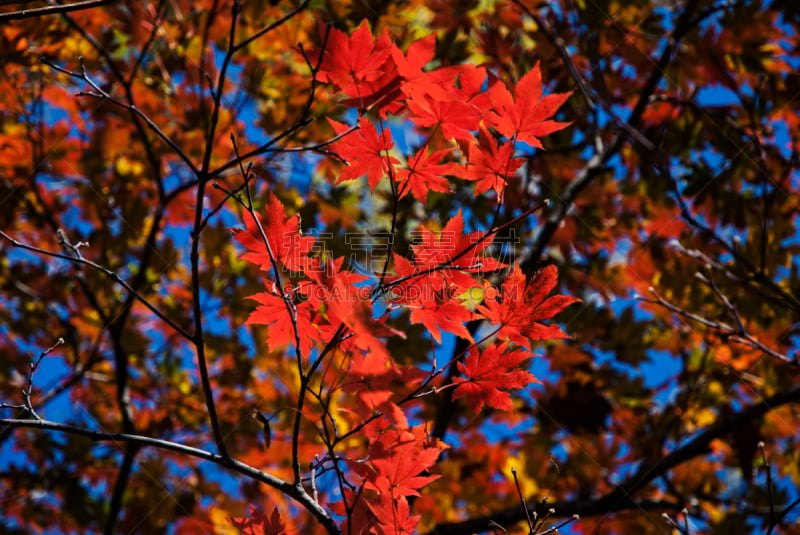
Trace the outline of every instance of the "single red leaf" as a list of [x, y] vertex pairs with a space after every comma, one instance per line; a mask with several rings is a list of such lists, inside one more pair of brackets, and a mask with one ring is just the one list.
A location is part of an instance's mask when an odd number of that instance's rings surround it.
[[474, 106], [468, 103], [450, 98], [445, 100], [436, 98], [431, 92], [414, 91], [412, 98], [406, 100], [410, 115], [410, 120], [420, 127], [440, 127], [445, 137], [461, 140], [471, 140], [474, 136], [473, 131], [478, 129], [480, 122], [480, 111]]
[[249, 512], [249, 516], [244, 518], [230, 518], [230, 523], [244, 535], [287, 535], [289, 533], [277, 507], [275, 507], [269, 516], [259, 509], [251, 506]]
[[481, 194], [491, 189], [497, 192], [498, 202], [502, 202], [504, 190], [508, 182], [512, 179], [524, 160], [520, 158], [513, 158], [515, 148], [513, 142], [507, 142], [499, 145], [493, 135], [485, 129], [481, 127], [477, 143], [469, 143], [467, 152], [466, 179], [475, 181], [475, 194]]
[[506, 390], [523, 388], [529, 384], [536, 381], [535, 377], [527, 371], [519, 368], [520, 364], [531, 357], [530, 353], [519, 349], [508, 351], [508, 343], [490, 345], [481, 351], [477, 347], [473, 347], [463, 363], [458, 363], [458, 368], [463, 377], [456, 377], [453, 382], [458, 385], [453, 394], [454, 399], [465, 398], [472, 411], [477, 413], [485, 404], [498, 410], [511, 411], [513, 407], [510, 395]]
[[455, 163], [440, 163], [452, 149], [444, 149], [428, 153], [427, 149], [423, 147], [407, 160], [407, 168], [400, 168], [395, 171], [395, 178], [400, 183], [399, 188], [401, 198], [409, 193], [422, 203], [427, 203], [428, 191], [450, 192], [452, 189], [446, 175], [454, 175], [459, 173], [459, 166]]
[[484, 303], [476, 307], [492, 324], [501, 325], [497, 335], [500, 339], [507, 339], [530, 350], [532, 341], [569, 337], [556, 325], [546, 325], [540, 322], [551, 318], [570, 304], [580, 301], [576, 298], [564, 295], [548, 296], [557, 284], [558, 275], [557, 268], [552, 264], [539, 271], [526, 284], [526, 278], [517, 265], [502, 284], [499, 294], [488, 282], [484, 285]]
[[503, 82], [495, 83], [488, 91], [492, 110], [485, 113], [484, 120], [506, 137], [525, 142], [534, 147], [543, 148], [539, 138], [567, 127], [570, 123], [549, 120], [570, 96], [572, 92], [552, 94], [544, 97], [540, 67], [538, 62], [532, 70], [522, 77], [515, 86], [513, 97]]
[[[301, 352], [305, 355], [309, 355], [312, 345], [320, 339], [320, 331], [316, 321], [312, 321], [312, 313], [310, 303], [306, 301], [293, 303], [294, 317], [283, 297], [275, 293], [274, 286], [270, 291], [257, 293], [247, 298], [257, 301], [259, 305], [248, 317], [246, 324], [258, 324], [267, 326], [267, 343], [271, 350], [294, 345], [296, 341], [295, 336], [295, 324], [300, 335]], [[291, 288], [284, 287], [284, 291], [291, 293]]]
[[436, 39], [435, 34], [430, 34], [424, 38], [416, 41], [409, 46], [406, 54], [403, 54], [401, 50], [393, 43], [390, 49], [392, 58], [401, 77], [408, 81], [418, 78], [422, 74], [422, 70], [434, 57], [435, 53]]
[[411, 515], [411, 508], [405, 496], [401, 496], [395, 500], [388, 497], [381, 497], [379, 500], [367, 502], [370, 511], [375, 518], [375, 523], [371, 527], [376, 530], [376, 535], [411, 535], [415, 532], [422, 515]]
[[[370, 92], [365, 90], [364, 86], [381, 78], [385, 75], [385, 64], [390, 57], [390, 46], [391, 42], [386, 31], [376, 40], [373, 36], [366, 19], [350, 36], [334, 28], [321, 30], [323, 33], [329, 31], [328, 38], [318, 76], [321, 81], [333, 83], [346, 94], [353, 97], [359, 97]], [[309, 56], [313, 62], [318, 58], [319, 50]]]
[[432, 287], [429, 291], [435, 295], [433, 299], [420, 300], [420, 304], [415, 307], [410, 307], [410, 322], [424, 325], [437, 343], [441, 343], [441, 331], [450, 332], [462, 338], [472, 341], [472, 337], [466, 328], [465, 324], [475, 318], [475, 314], [466, 308], [464, 304], [450, 297], [435, 298], [437, 293], [447, 295], [447, 290], [436, 291]]
[[231, 228], [227, 229], [239, 243], [249, 251], [242, 255], [243, 259], [258, 265], [263, 270], [268, 271], [274, 268], [270, 255], [281, 265], [293, 271], [302, 272], [307, 268], [310, 261], [309, 255], [312, 251], [317, 238], [302, 235], [299, 215], [287, 216], [285, 208], [276, 195], [272, 194], [269, 198], [264, 218], [259, 220], [261, 229], [249, 212], [245, 212], [244, 217], [246, 230]]
[[422, 225], [416, 234], [421, 238], [420, 242], [411, 246], [414, 256], [414, 262], [416, 269], [421, 270], [447, 265], [466, 272], [481, 272], [495, 270], [506, 266], [493, 258], [481, 255], [491, 243], [491, 239], [484, 239], [484, 233], [480, 232], [465, 233], [464, 229], [465, 225], [462, 213], [460, 209], [455, 216], [450, 219], [442, 230], [437, 234]]
[[[390, 130], [386, 129], [379, 134], [374, 126], [366, 117], [362, 117], [359, 121], [357, 130], [345, 136], [332, 144], [331, 148], [347, 162], [347, 166], [338, 177], [336, 183], [359, 178], [367, 174], [370, 188], [373, 191], [381, 179], [388, 174], [399, 161], [388, 155], [393, 146]], [[350, 129], [348, 125], [328, 119], [337, 134], [341, 134]]]
[[399, 430], [387, 429], [374, 441], [370, 444], [370, 451], [368, 469], [359, 468], [359, 472], [366, 475], [365, 489], [376, 491], [379, 496], [385, 496], [397, 499], [407, 496], [418, 496], [421, 488], [440, 477], [436, 475], [420, 475], [436, 463], [444, 446], [440, 445], [431, 446], [429, 441], [421, 439], [413, 430]]

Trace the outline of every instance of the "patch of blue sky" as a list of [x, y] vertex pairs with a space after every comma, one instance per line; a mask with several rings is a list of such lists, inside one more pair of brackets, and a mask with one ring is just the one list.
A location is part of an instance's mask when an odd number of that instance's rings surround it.
[[[730, 89], [718, 83], [719, 84], [711, 84], [700, 88], [694, 99], [697, 104], [703, 107], [726, 106], [736, 106], [741, 103], [738, 95]], [[743, 84], [739, 89], [744, 95], [752, 95], [752, 88]]]
[[[405, 120], [397, 118], [393, 118], [388, 121], [383, 121], [384, 125], [389, 128], [395, 145], [395, 150], [404, 156], [408, 156], [418, 149], [425, 142], [425, 138], [410, 120]], [[376, 124], [376, 128], [380, 128], [380, 124]]]

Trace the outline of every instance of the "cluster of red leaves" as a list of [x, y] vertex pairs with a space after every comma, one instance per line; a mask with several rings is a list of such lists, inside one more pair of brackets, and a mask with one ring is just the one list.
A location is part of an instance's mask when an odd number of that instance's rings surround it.
[[[482, 275], [509, 267], [488, 254], [491, 233], [467, 232], [461, 211], [439, 232], [422, 226], [410, 259], [393, 253], [393, 273], [374, 274], [378, 287], [369, 286], [369, 277], [344, 269], [344, 258], [315, 257], [315, 239], [301, 234], [298, 216], [289, 217], [280, 201], [272, 195], [263, 221], [248, 216], [245, 230], [231, 231], [247, 252], [242, 256], [267, 273], [266, 291], [250, 297], [259, 303], [247, 323], [266, 325], [270, 351], [294, 346], [305, 362], [315, 362], [334, 352], [338, 358], [325, 366], [328, 381], [356, 401], [345, 409], [370, 445], [356, 457], [341, 456], [360, 484], [331, 508], [346, 518], [346, 532], [386, 534], [412, 533], [418, 521], [407, 500], [439, 476], [430, 473], [446, 445], [427, 438], [425, 426], [410, 426], [407, 418], [408, 402], [444, 370], [398, 365], [387, 348], [387, 338], [405, 336], [386, 322], [399, 309], [408, 311], [408, 321], [426, 326], [432, 339], [440, 343], [445, 332], [471, 341], [472, 349], [458, 368], [461, 376], [454, 380], [455, 399], [463, 398], [477, 412], [485, 405], [504, 412], [513, 408], [509, 390], [524, 388], [536, 379], [521, 366], [531, 357], [531, 341], [566, 337], [557, 326], [542, 324], [577, 299], [565, 296], [548, 297], [558, 283], [555, 267], [546, 268], [527, 280], [516, 266], [498, 291]], [[355, 128], [330, 120], [338, 137], [332, 148], [348, 163], [337, 181], [366, 177], [373, 191], [385, 177], [397, 182], [396, 196], [409, 194], [426, 203], [428, 190], [448, 192], [450, 176], [474, 181], [477, 195], [492, 189], [501, 198], [507, 181], [522, 164], [514, 155], [517, 140], [541, 148], [538, 137], [566, 126], [549, 119], [569, 94], [542, 96], [541, 77], [538, 67], [523, 77], [512, 92], [477, 66], [455, 66], [422, 71], [433, 57], [434, 37], [412, 43], [406, 56], [395, 46], [386, 32], [374, 39], [365, 22], [350, 36], [330, 29], [325, 50], [315, 55], [321, 66], [319, 77], [345, 95], [346, 104], [381, 114], [403, 114], [428, 135], [427, 142], [402, 164], [391, 154], [393, 143], [389, 129], [380, 130], [362, 114]], [[242, 531], [260, 525], [265, 533], [281, 533], [284, 528], [277, 513], [233, 521]], [[474, 319], [483, 319], [496, 328], [480, 349], [465, 326]], [[386, 296], [389, 307], [375, 307], [378, 297]], [[373, 419], [378, 410], [385, 418]]]
[[401, 430], [391, 429], [378, 422], [365, 428], [364, 435], [369, 439], [368, 457], [364, 460], [352, 460], [348, 463], [351, 469], [364, 480], [360, 492], [364, 499], [350, 501], [357, 505], [350, 515], [349, 525], [342, 526], [345, 533], [350, 527], [354, 533], [373, 533], [377, 535], [396, 535], [413, 533], [420, 517], [412, 514], [408, 500], [408, 496], [420, 496], [419, 491], [426, 485], [440, 477], [439, 475], [420, 475], [435, 466], [440, 454], [448, 447], [439, 441], [427, 438], [425, 428], [421, 426]]
[[[398, 182], [400, 196], [409, 194], [426, 203], [428, 191], [446, 192], [450, 190], [448, 176], [475, 182], [476, 195], [493, 190], [501, 201], [506, 185], [523, 162], [514, 156], [516, 142], [523, 142], [533, 147], [542, 148], [539, 138], [564, 128], [569, 124], [550, 119], [572, 93], [543, 95], [541, 72], [538, 64], [518, 81], [512, 90], [481, 67], [472, 65], [441, 66], [435, 69], [423, 70], [434, 58], [435, 37], [431, 35], [410, 45], [407, 56], [394, 44], [386, 31], [374, 39], [365, 21], [350, 37], [335, 29], [329, 31], [326, 48], [313, 57], [320, 61], [319, 78], [334, 85], [337, 90], [346, 96], [344, 103], [363, 111], [376, 111], [383, 117], [402, 114], [415, 125], [430, 132], [429, 140], [407, 159], [404, 166], [390, 154], [393, 146], [390, 132], [385, 128], [380, 132], [363, 115], [357, 124], [358, 134], [346, 136], [331, 146], [349, 165], [338, 177], [337, 182], [368, 176], [369, 187], [374, 190], [382, 178], [388, 177]], [[337, 134], [344, 134], [350, 126], [330, 120]]]

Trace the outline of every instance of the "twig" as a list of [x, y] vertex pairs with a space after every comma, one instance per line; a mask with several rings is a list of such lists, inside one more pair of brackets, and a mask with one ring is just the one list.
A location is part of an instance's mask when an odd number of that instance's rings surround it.
[[739, 281], [754, 291], [776, 303], [796, 313], [800, 313], [800, 301], [792, 295], [781, 288], [773, 281], [757, 270], [750, 260], [737, 249], [711, 229], [696, 219], [680, 191], [676, 180], [668, 170], [661, 168], [657, 168], [659, 175], [667, 179], [671, 190], [679, 205], [682, 217], [698, 232], [709, 237], [720, 246], [736, 260], [737, 265], [743, 266], [747, 272], [745, 275], [737, 275], [721, 264], [710, 259], [707, 255], [695, 250], [688, 250], [675, 241], [676, 249], [685, 254], [700, 259], [724, 273], [729, 277]]
[[150, 117], [140, 110], [133, 104], [124, 102], [117, 99], [104, 90], [89, 76], [84, 63], [83, 58], [80, 58], [81, 72], [77, 73], [58, 66], [46, 59], [41, 60], [46, 64], [55, 70], [84, 81], [92, 88], [92, 91], [82, 91], [75, 94], [78, 96], [86, 96], [106, 100], [122, 108], [127, 110], [145, 122], [150, 129], [171, 148], [174, 152], [190, 169], [196, 175], [199, 171], [196, 166], [182, 149], [165, 133], [160, 128]]
[[30, 362], [27, 377], [27, 386], [22, 392], [24, 402], [24, 406], [22, 408], [31, 414], [31, 416], [37, 420], [43, 420], [37, 413], [33, 406], [31, 398], [34, 376], [43, 359], [61, 345], [65, 343], [64, 339], [60, 337], [55, 343], [47, 349], [40, 353], [38, 357]]
[[98, 442], [120, 442], [174, 452], [208, 461], [234, 472], [238, 473], [265, 484], [292, 498], [316, 518], [330, 535], [342, 535], [335, 521], [326, 510], [312, 499], [302, 488], [257, 469], [236, 459], [226, 458], [221, 455], [183, 444], [135, 434], [103, 432], [45, 420], [7, 419], [0, 419], [0, 428], [25, 428], [47, 430], [82, 436]]
[[681, 308], [668, 301], [661, 296], [652, 287], [648, 289], [654, 295], [654, 299], [649, 299], [642, 297], [637, 298], [641, 301], [657, 304], [680, 316], [708, 327], [725, 334], [730, 341], [743, 344], [759, 350], [766, 354], [790, 364], [800, 367], [800, 362], [796, 354], [792, 357], [777, 352], [761, 343], [757, 340], [745, 330], [740, 318], [736, 315], [740, 323], [738, 327], [734, 327], [725, 323], [709, 319]]
[[[559, 532], [560, 529], [580, 519], [580, 515], [575, 514], [570, 518], [540, 533], [539, 535], [546, 535]], [[555, 509], [551, 509], [552, 512], [555, 513]]]
[[[699, 0], [689, 0], [677, 19], [672, 35], [641, 90], [627, 123], [630, 128], [625, 128], [615, 136], [611, 142], [601, 150], [597, 150], [575, 179], [571, 181], [558, 200], [554, 211], [548, 218], [540, 232], [528, 257], [522, 264], [536, 263], [541, 256], [581, 191], [591, 183], [593, 179], [607, 171], [607, 165], [611, 158], [618, 153], [629, 135], [629, 129], [636, 129], [650, 101], [650, 97], [658, 86], [682, 38], [695, 24], [691, 17]], [[603, 146], [599, 134], [596, 138], [596, 145]]]
[[524, 497], [519, 481], [516, 469], [515, 467], [512, 467], [511, 471], [522, 508], [525, 514], [525, 519], [527, 523], [529, 529], [529, 533], [535, 533], [533, 521], [529, 510]]
[[775, 500], [773, 484], [771, 472], [771, 466], [765, 452], [765, 445], [762, 440], [758, 444], [759, 451], [760, 450], [766, 473], [767, 494], [769, 501], [769, 510], [770, 526], [776, 520], [775, 508]]
[[774, 530], [782, 521], [788, 514], [791, 510], [800, 505], [800, 498], [798, 498], [785, 507], [771, 522], [767, 531], [764, 535], [771, 535]]
[[88, 266], [102, 273], [122, 286], [141, 303], [160, 319], [166, 323], [182, 336], [188, 340], [192, 340], [193, 336], [166, 316], [136, 291], [117, 273], [84, 258], [80, 258], [46, 250], [17, 241], [4, 232], [0, 230], [0, 238], [4, 239], [13, 246], [43, 255], [68, 261], [74, 263]]
[[136, 455], [141, 448], [140, 445], [133, 444], [126, 448], [123, 448], [124, 456], [122, 464], [119, 470], [115, 481], [111, 498], [109, 502], [109, 511], [107, 515], [103, 535], [113, 535], [117, 533], [116, 528], [119, 515], [122, 510], [124, 496], [133, 471]]
[[295, 8], [287, 13], [282, 17], [248, 37], [232, 46], [231, 50], [235, 53], [271, 31], [279, 27], [303, 11], [308, 7], [310, 0], [305, 0]]
[[684, 517], [684, 526], [682, 526], [675, 521], [668, 513], [662, 513], [662, 518], [671, 526], [680, 533], [685, 535], [689, 535], [688, 516], [688, 511], [685, 507], [681, 512], [683, 513]]
[[110, 3], [114, 0], [85, 0], [68, 4], [54, 5], [42, 7], [26, 9], [5, 13], [0, 13], [0, 22], [7, 20], [19, 20], [36, 17], [85, 10], [102, 6]]

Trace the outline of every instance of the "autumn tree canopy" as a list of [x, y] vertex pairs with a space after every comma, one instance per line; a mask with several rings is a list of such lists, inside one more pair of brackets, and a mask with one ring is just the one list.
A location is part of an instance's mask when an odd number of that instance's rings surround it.
[[219, 0], [0, 2], [0, 531], [11, 533], [469, 534], [474, 533], [800, 533], [800, 444], [798, 204], [800, 200], [800, 12], [793, 1], [726, 0], [624, 1], [437, 0], [394, 2]]

